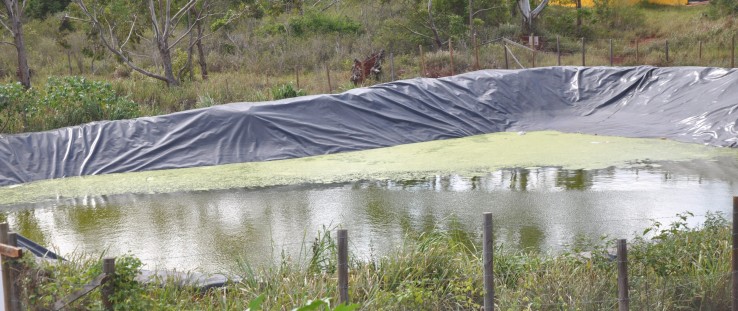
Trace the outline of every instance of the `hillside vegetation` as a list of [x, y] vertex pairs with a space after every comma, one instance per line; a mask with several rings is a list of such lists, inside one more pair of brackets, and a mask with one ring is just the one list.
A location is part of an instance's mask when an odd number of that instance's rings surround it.
[[[679, 7], [662, 7], [644, 4], [625, 7], [598, 0], [593, 8], [547, 7], [531, 28], [521, 26], [521, 17], [515, 2], [502, 0], [433, 0], [429, 2], [417, 0], [388, 1], [384, 0], [206, 0], [174, 1], [170, 10], [166, 10], [166, 1], [90, 0], [59, 1], [29, 0], [22, 21], [31, 89], [17, 84], [21, 75], [8, 12], [0, 5], [0, 19], [4, 24], [0, 33], [0, 134], [51, 129], [98, 120], [128, 118], [165, 113], [238, 101], [261, 101], [301, 95], [343, 91], [355, 87], [349, 80], [354, 58], [362, 60], [373, 52], [385, 49], [384, 73], [379, 80], [368, 79], [362, 85], [390, 81], [390, 55], [393, 55], [395, 80], [423, 76], [439, 77], [476, 69], [474, 44], [476, 40], [480, 68], [505, 68], [500, 37], [518, 41], [529, 32], [541, 37], [543, 44], [535, 54], [520, 47], [510, 46], [512, 52], [524, 67], [557, 65], [556, 41], [559, 37], [563, 65], [581, 65], [581, 40], [586, 41], [587, 65], [609, 65], [610, 38], [613, 46], [613, 64], [617, 66], [643, 64], [662, 66], [697, 65], [730, 67], [731, 39], [736, 33], [734, 19], [737, 6], [734, 0], [715, 0], [710, 4]], [[449, 40], [454, 49], [454, 69], [450, 67]], [[420, 45], [423, 49], [425, 72], [421, 72]], [[151, 20], [150, 12], [158, 13], [156, 26]], [[665, 49], [667, 39], [670, 53], [667, 61]], [[518, 68], [511, 58], [508, 67]], [[699, 51], [700, 42], [704, 45], [701, 57]]]

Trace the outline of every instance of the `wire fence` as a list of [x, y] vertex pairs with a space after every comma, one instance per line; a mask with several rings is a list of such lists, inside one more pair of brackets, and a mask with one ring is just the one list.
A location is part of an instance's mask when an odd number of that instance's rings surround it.
[[[394, 54], [390, 52], [385, 63], [389, 63], [389, 68], [385, 67], [379, 82], [385, 82], [414, 77], [426, 77], [435, 78], [482, 69], [517, 69], [554, 66], [637, 66], [641, 65], [662, 66], [696, 66], [734, 68], [736, 44], [734, 36], [717, 36], [704, 40], [697, 38], [641, 38], [632, 40], [620, 39], [600, 39], [560, 37], [548, 41], [541, 37], [534, 40], [528, 37], [516, 38], [495, 38], [474, 44], [464, 43], [455, 45], [450, 41], [440, 50], [419, 46], [417, 55], [419, 59], [414, 62], [408, 62], [404, 57], [402, 63], [395, 63]], [[330, 81], [330, 67], [320, 67], [315, 69], [317, 75], [322, 70], [328, 71]], [[334, 74], [339, 80], [346, 78], [338, 74]]]
[[[598, 310], [616, 308], [626, 303], [635, 310], [667, 310], [683, 308], [691, 309], [715, 306], [725, 306], [731, 290], [730, 284], [731, 278], [735, 272], [729, 271], [727, 266], [723, 267], [727, 271], [719, 271], [714, 268], [704, 270], [702, 274], [697, 273], [690, 275], [676, 274], [654, 271], [653, 266], [658, 264], [644, 258], [630, 258], [614, 249], [604, 249], [602, 253], [592, 254], [569, 254], [581, 259], [581, 266], [586, 267], [596, 261], [605, 266], [605, 269], [595, 270], [605, 274], [590, 275], [590, 290], [599, 293], [587, 295], [587, 297], [600, 297], [593, 299], [579, 297], [574, 293], [567, 293], [560, 290], [568, 287], [563, 283], [560, 288], [552, 288], [550, 293], [540, 293], [523, 303], [519, 301], [496, 300], [496, 307], [524, 307], [543, 310], [564, 309]], [[562, 272], [557, 270], [552, 266], [542, 266], [535, 270], [522, 272], [505, 269], [484, 273], [480, 264], [478, 275], [434, 275], [427, 278], [407, 280], [407, 286], [422, 287], [437, 287], [446, 284], [468, 282], [471, 278], [477, 282], [488, 275], [494, 278], [493, 282], [503, 294], [509, 283], [518, 286], [525, 279], [548, 280], [560, 276]], [[299, 248], [303, 250], [305, 256], [310, 257], [320, 242], [319, 236], [315, 241], [291, 242], [272, 242], [273, 249]], [[658, 217], [637, 217], [602, 219], [592, 222], [604, 225], [612, 225], [612, 223], [634, 221], [683, 220], [685, 215]], [[325, 231], [336, 244], [332, 244], [330, 254], [338, 254], [362, 248], [348, 240], [342, 244], [340, 235]], [[204, 258], [213, 254], [206, 252], [189, 253], [191, 254], [158, 256], [139, 258], [144, 261], [152, 261], [199, 257]], [[347, 258], [342, 260], [340, 254], [336, 260], [338, 280], [356, 282], [357, 274], [353, 279], [341, 276], [341, 267], [345, 267], [344, 273], [351, 273], [351, 268], [356, 266]], [[338, 286], [343, 295], [347, 295], [351, 284], [345, 283]], [[627, 296], [618, 295], [618, 286], [626, 286], [625, 292]], [[623, 272], [628, 278], [623, 285], [617, 285], [621, 280]], [[708, 217], [712, 214], [687, 215], [689, 217]], [[557, 225], [568, 225], [576, 222], [565, 222], [556, 222]], [[733, 217], [738, 210], [736, 205], [732, 214], [723, 216]], [[479, 255], [478, 262], [482, 263], [487, 260]], [[713, 297], [724, 297], [719, 302]], [[621, 266], [626, 263], [626, 269]]]

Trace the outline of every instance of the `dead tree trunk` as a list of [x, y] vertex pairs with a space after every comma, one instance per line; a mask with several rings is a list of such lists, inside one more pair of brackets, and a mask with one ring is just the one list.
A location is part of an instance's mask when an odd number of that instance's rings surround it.
[[428, 0], [428, 11], [430, 27], [434, 35], [434, 39], [436, 44], [437, 49], [440, 50], [442, 49], [443, 45], [441, 40], [436, 26], [434, 22], [434, 19], [432, 13], [432, 0]]
[[17, 76], [20, 82], [25, 88], [31, 88], [30, 75], [30, 70], [28, 63], [23, 34], [22, 23], [23, 10], [26, 4], [24, 0], [21, 5], [18, 0], [3, 0], [7, 14], [7, 23], [0, 18], [3, 27], [13, 35], [14, 40], [12, 44], [16, 48], [18, 65]]

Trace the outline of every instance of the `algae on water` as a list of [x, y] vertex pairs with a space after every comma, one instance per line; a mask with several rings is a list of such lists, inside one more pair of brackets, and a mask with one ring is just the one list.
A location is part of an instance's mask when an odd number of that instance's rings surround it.
[[276, 161], [243, 163], [204, 167], [78, 177], [41, 181], [0, 188], [0, 204], [10, 204], [41, 201], [48, 199], [133, 193], [163, 193], [180, 191], [225, 189], [241, 187], [257, 187], [309, 183], [330, 183], [360, 180], [402, 180], [454, 173], [465, 175], [485, 174], [502, 168], [555, 166], [567, 169], [594, 169], [615, 166], [632, 166], [643, 162], [696, 160], [707, 160], [723, 156], [737, 157], [738, 151], [730, 149], [675, 142], [667, 140], [585, 135], [545, 131], [528, 133], [495, 133], [468, 137], [411, 144], [369, 150]]

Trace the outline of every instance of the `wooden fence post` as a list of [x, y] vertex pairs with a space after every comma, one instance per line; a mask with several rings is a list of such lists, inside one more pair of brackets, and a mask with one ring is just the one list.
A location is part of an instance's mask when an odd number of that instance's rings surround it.
[[738, 311], [738, 196], [733, 196], [733, 213], [732, 236], [732, 311]]
[[530, 67], [535, 68], [536, 66], [536, 57], [535, 40], [535, 36], [532, 32], [531, 35], [529, 38], [529, 42], [531, 50], [531, 62], [532, 66]]
[[666, 61], [668, 64], [669, 60], [669, 43], [667, 39], [665, 42], [665, 51]]
[[[11, 259], [9, 264], [10, 274], [10, 305], [11, 303], [10, 311], [22, 311], [20, 296], [20, 290], [18, 282], [20, 273], [20, 266], [18, 263], [17, 259]], [[17, 238], [18, 234], [14, 232], [8, 233], [8, 245], [15, 247], [17, 247]]]
[[494, 261], [493, 256], [494, 247], [493, 232], [493, 220], [492, 213], [484, 213], [483, 232], [483, 254], [484, 276], [484, 311], [494, 311], [494, 274], [493, 265]]
[[395, 77], [394, 59], [393, 53], [390, 53], [390, 59], [391, 77], [391, 81], [395, 81], [396, 78]]
[[[11, 310], [10, 295], [10, 286], [11, 288], [10, 279], [10, 266], [9, 264], [10, 258], [4, 255], [0, 257], [2, 265], [2, 283], [4, 299], [3, 303], [4, 307], [4, 310]], [[8, 240], [9, 226], [7, 222], [2, 222], [4, 223], [0, 223], [0, 244], [8, 244]]]
[[557, 59], [557, 66], [561, 66], [561, 61], [560, 44], [560, 39], [558, 35], [557, 34], [556, 41]]
[[476, 70], [480, 70], [481, 69], [479, 63], [479, 54], [477, 42], [476, 33], [474, 33], [473, 36], [473, 41], [475, 56], [475, 68]]
[[296, 87], [299, 91], [300, 87], [299, 72], [299, 66], [295, 66], [295, 71], [296, 83]]
[[504, 57], [505, 65], [505, 69], [509, 69], [508, 53], [507, 48], [507, 43], [503, 41], [503, 47]]
[[639, 63], [639, 40], [640, 39], [636, 38], [636, 65], [640, 64]]
[[347, 305], [349, 304], [348, 285], [348, 244], [347, 229], [339, 229], [337, 238], [338, 256], [338, 278], [339, 302]]
[[326, 64], [326, 72], [327, 76], [328, 90], [329, 93], [332, 93], [332, 87], [330, 73], [330, 68], [328, 64]]
[[581, 40], [581, 46], [582, 66], [586, 66], [585, 57], [586, 52], [585, 48], [585, 44], [584, 37], [582, 37]]
[[424, 55], [422, 45], [419, 45], [419, 50], [421, 61], [421, 71], [420, 75], [421, 77], [425, 77], [425, 72], [426, 72], [424, 59]]
[[115, 266], [115, 257], [111, 258], [103, 258], [103, 273], [106, 274], [106, 280], [101, 289], [101, 293], [103, 305], [104, 310], [113, 310], [114, 306], [111, 297], [115, 292], [114, 280]]
[[451, 74], [452, 76], [455, 75], [455, 67], [453, 54], [453, 50], [452, 41], [450, 37], [449, 39], [449, 46], [450, 58], [451, 70]]
[[613, 40], [611, 39], [609, 39], [609, 51], [610, 67], [614, 66], [613, 65]]
[[617, 254], [618, 276], [618, 299], [619, 311], [628, 311], [629, 309], [628, 277], [627, 266], [627, 246], [626, 239], [618, 239], [617, 242]]
[[735, 68], [735, 35], [732, 35], [734, 36], [730, 38], [730, 68]]

